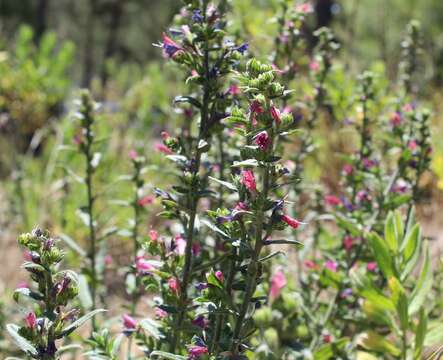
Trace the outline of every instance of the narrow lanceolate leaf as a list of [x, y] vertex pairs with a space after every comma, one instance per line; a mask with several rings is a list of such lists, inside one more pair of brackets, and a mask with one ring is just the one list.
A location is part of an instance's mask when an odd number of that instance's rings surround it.
[[18, 331], [20, 327], [14, 324], [8, 324], [7, 323], [6, 328], [8, 332], [13, 339], [16, 344], [20, 349], [28, 354], [28, 355], [35, 356], [38, 354], [37, 349], [27, 340], [20, 335], [19, 335]]
[[235, 185], [226, 181], [223, 181], [210, 176], [208, 177], [210, 180], [222, 185], [232, 191], [237, 191], [237, 189]]
[[392, 277], [388, 279], [388, 284], [391, 291], [392, 296], [392, 300], [397, 310], [397, 314], [400, 320], [400, 326], [403, 331], [407, 331], [409, 322], [408, 315], [408, 301], [406, 297], [405, 291], [403, 287], [400, 283], [396, 277]]
[[62, 241], [66, 243], [71, 249], [78, 253], [78, 255], [82, 256], [82, 257], [86, 256], [86, 252], [78, 245], [76, 241], [67, 235], [65, 234], [61, 234], [59, 237]]
[[79, 275], [78, 287], [79, 291], [79, 299], [81, 304], [84, 309], [91, 309], [93, 303], [91, 294], [90, 293], [88, 283], [86, 277], [83, 275]]
[[386, 242], [382, 239], [381, 239], [379, 235], [373, 232], [368, 238], [370, 246], [372, 250], [377, 263], [380, 269], [384, 274], [388, 278], [394, 274], [393, 266], [392, 262], [392, 258], [389, 252]]
[[249, 159], [239, 162], [235, 161], [232, 167], [257, 167], [258, 165], [258, 161], [255, 159]]
[[367, 350], [383, 353], [388, 353], [395, 356], [399, 356], [401, 353], [401, 351], [387, 339], [383, 336], [380, 335], [373, 331], [367, 331], [357, 336], [356, 340], [356, 344]]
[[397, 242], [398, 236], [397, 229], [394, 214], [390, 212], [387, 219], [385, 223], [385, 229], [384, 234], [386, 242], [390, 250], [394, 253], [396, 253], [398, 249], [398, 240]]
[[422, 309], [421, 307], [419, 317], [419, 322], [416, 329], [415, 334], [414, 356], [414, 359], [418, 359], [417, 360], [421, 359], [425, 337], [427, 329], [427, 316], [423, 307]]
[[227, 234], [222, 230], [208, 220], [204, 219], [202, 219], [201, 222], [203, 224], [210, 228], [210, 229], [227, 238], [229, 238], [229, 235]]
[[99, 313], [107, 311], [108, 310], [102, 309], [97, 309], [88, 313], [77, 320], [71, 324], [61, 331], [57, 338], [61, 338], [67, 336], [85, 323], [89, 320], [94, 316]]
[[403, 256], [403, 260], [406, 264], [409, 261], [414, 254], [421, 242], [421, 230], [419, 224], [417, 224], [413, 226], [413, 227], [406, 235], [401, 247], [400, 250]]
[[44, 299], [43, 295], [37, 292], [34, 292], [32, 291], [28, 288], [16, 288], [13, 295], [14, 301], [18, 302], [20, 295], [32, 298], [39, 301]]
[[267, 240], [263, 241], [263, 244], [266, 245], [275, 245], [280, 244], [295, 245], [298, 247], [303, 247], [303, 243], [300, 242], [296, 240], [289, 240], [283, 239], [279, 239], [277, 240]]
[[432, 288], [432, 271], [430, 258], [429, 251], [426, 244], [425, 254], [426, 255], [419, 279], [413, 291], [408, 311], [410, 315], [418, 311], [422, 305], [423, 305], [427, 295], [428, 295]]
[[158, 340], [164, 337], [164, 335], [160, 332], [159, 328], [159, 324], [155, 321], [147, 318], [140, 321], [140, 325], [144, 330], [148, 332], [150, 336], [151, 336], [155, 339]]
[[336, 221], [339, 226], [347, 230], [353, 236], [359, 236], [361, 235], [361, 231], [356, 223], [349, 220], [342, 216], [338, 214], [336, 214]]
[[150, 353], [150, 358], [154, 359], [158, 359], [177, 360], [186, 360], [187, 358], [188, 357], [173, 354], [171, 353], [160, 351], [154, 351]]

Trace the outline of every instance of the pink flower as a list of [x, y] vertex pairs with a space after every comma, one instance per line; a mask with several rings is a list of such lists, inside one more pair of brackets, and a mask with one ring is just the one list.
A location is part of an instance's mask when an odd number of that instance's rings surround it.
[[415, 151], [417, 149], [418, 145], [416, 141], [417, 140], [411, 140], [408, 142], [408, 146], [407, 144], [408, 148], [412, 151]]
[[20, 289], [29, 288], [29, 286], [27, 282], [25, 281], [20, 281], [17, 286], [17, 289]]
[[240, 211], [241, 210], [245, 211], [248, 210], [248, 206], [243, 202], [238, 202], [234, 208], [234, 210]]
[[113, 261], [113, 257], [112, 256], [108, 254], [108, 256], [107, 254], [104, 258], [104, 262], [106, 266], [108, 266], [112, 265]]
[[395, 127], [400, 126], [400, 125], [402, 121], [401, 115], [397, 112], [394, 112], [391, 116], [389, 122], [390, 120], [390, 124]]
[[155, 270], [155, 267], [150, 263], [146, 260], [142, 258], [140, 258], [136, 260], [135, 266], [138, 273], [143, 274], [149, 273], [150, 271]]
[[155, 314], [156, 318], [161, 319], [162, 319], [168, 316], [168, 313], [164, 310], [158, 307], [155, 310]]
[[35, 328], [37, 323], [37, 319], [35, 313], [33, 312], [29, 312], [25, 318], [26, 325], [30, 328], [33, 329]]
[[366, 267], [368, 271], [373, 272], [375, 272], [377, 268], [377, 266], [376, 262], [369, 262]]
[[255, 144], [256, 143], [262, 151], [266, 151], [270, 145], [271, 143], [271, 138], [270, 140], [268, 133], [265, 131], [263, 131], [259, 133], [254, 137]]
[[338, 264], [334, 261], [330, 260], [327, 260], [325, 263], [325, 268], [333, 272], [336, 272], [338, 268]]
[[151, 229], [149, 232], [149, 236], [151, 240], [151, 241], [156, 242], [158, 241], [158, 232], [155, 230]]
[[219, 270], [215, 272], [215, 276], [222, 284], [224, 281], [224, 276], [222, 272], [222, 271]]
[[409, 113], [407, 112], [412, 112], [414, 109], [413, 105], [409, 103], [405, 104], [403, 107], [403, 111]]
[[354, 240], [350, 235], [346, 235], [343, 240], [343, 245], [346, 251], [350, 251], [352, 248], [354, 241]]
[[164, 33], [163, 34], [163, 47], [165, 55], [169, 58], [174, 58], [179, 53], [183, 53], [183, 49], [175, 42]]
[[255, 178], [253, 171], [251, 170], [243, 170], [242, 172], [242, 176], [241, 183], [250, 191], [257, 191]]
[[291, 227], [295, 229], [296, 229], [300, 226], [301, 222], [296, 219], [293, 218], [287, 215], [282, 215], [280, 219]]
[[328, 205], [332, 206], [336, 206], [341, 205], [342, 202], [341, 201], [337, 196], [333, 195], [326, 195], [324, 198], [325, 203]]
[[127, 314], [123, 314], [122, 316], [122, 320], [124, 328], [127, 329], [135, 329], [137, 325], [136, 321], [134, 318]]
[[83, 138], [81, 134], [76, 134], [75, 136], [74, 134], [73, 140], [74, 144], [78, 145], [82, 145], [81, 144], [83, 140]]
[[345, 164], [343, 167], [343, 171], [346, 176], [348, 176], [352, 174], [353, 170], [353, 169], [352, 165], [348, 164]]
[[323, 335], [323, 342], [326, 343], [331, 343], [332, 341], [332, 336], [330, 334], [327, 334]]
[[188, 347], [188, 351], [189, 359], [197, 359], [203, 355], [206, 354], [208, 354], [208, 350], [206, 346], [196, 345], [191, 345]]
[[286, 286], [287, 282], [284, 272], [281, 270], [277, 270], [273, 275], [271, 279], [270, 298], [274, 299], [279, 297], [282, 289]]
[[201, 252], [201, 247], [200, 243], [196, 242], [195, 241], [192, 245], [192, 254], [195, 256], [199, 256]]
[[32, 259], [31, 252], [29, 251], [24, 251], [23, 256], [24, 260], [27, 261], [32, 261]]
[[316, 72], [320, 69], [320, 65], [317, 61], [313, 60], [312, 60], [309, 65], [310, 70], [314, 72]]
[[129, 151], [129, 157], [131, 160], [135, 160], [138, 156], [138, 153], [134, 150], [133, 149]]
[[250, 105], [250, 111], [253, 113], [260, 114], [264, 112], [264, 110], [261, 104], [256, 100], [254, 100]]
[[305, 259], [304, 264], [308, 269], [316, 269], [317, 267], [317, 265], [311, 260], [306, 260]]
[[276, 106], [271, 106], [270, 109], [270, 113], [273, 119], [276, 123], [278, 126], [281, 122], [281, 117], [280, 110], [275, 107]]
[[170, 137], [169, 133], [166, 131], [162, 131], [161, 134], [162, 139], [165, 141], [169, 139]]
[[148, 204], [152, 204], [154, 201], [154, 197], [151, 195], [146, 195], [138, 200], [138, 205], [140, 206], [144, 206]]
[[234, 96], [239, 95], [240, 93], [240, 89], [237, 84], [232, 84], [229, 88], [228, 93]]
[[170, 149], [165, 145], [162, 143], [157, 142], [157, 143], [154, 144], [154, 148], [157, 152], [161, 152], [167, 155], [169, 155], [173, 153], [171, 149]]
[[176, 294], [178, 293], [179, 289], [179, 283], [177, 279], [175, 278], [169, 278], [168, 281], [168, 286], [171, 291]]
[[306, 14], [313, 12], [313, 7], [311, 3], [309, 2], [304, 2], [306, 3], [298, 4], [296, 7], [296, 11]]
[[176, 246], [175, 250], [176, 254], [180, 255], [184, 255], [185, 254], [186, 244], [186, 240], [179, 234], [175, 236], [175, 242]]

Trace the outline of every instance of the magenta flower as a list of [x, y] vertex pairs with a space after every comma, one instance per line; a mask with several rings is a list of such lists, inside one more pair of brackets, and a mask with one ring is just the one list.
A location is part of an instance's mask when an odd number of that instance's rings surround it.
[[311, 3], [309, 2], [304, 2], [306, 3], [298, 4], [296, 7], [296, 11], [305, 14], [312, 13], [313, 11], [313, 7]]
[[343, 171], [346, 176], [348, 176], [352, 174], [353, 170], [353, 169], [352, 165], [348, 164], [345, 164], [343, 167]]
[[171, 291], [176, 294], [178, 293], [179, 289], [179, 283], [177, 279], [175, 278], [169, 278], [168, 281], [168, 286]]
[[411, 151], [415, 151], [417, 149], [418, 145], [416, 140], [410, 140], [408, 143], [407, 147], [408, 145], [408, 147]]
[[200, 243], [196, 242], [195, 241], [192, 245], [192, 254], [195, 256], [199, 256], [201, 252], [201, 247]]
[[176, 244], [175, 253], [179, 255], [181, 255], [180, 256], [185, 254], [186, 244], [186, 240], [179, 234], [175, 236], [175, 246]]
[[107, 254], [104, 258], [104, 262], [106, 266], [108, 266], [112, 265], [113, 261], [113, 257], [112, 256], [108, 254], [108, 256]]
[[193, 324], [203, 329], [205, 329], [207, 327], [208, 323], [208, 321], [204, 316], [200, 315], [198, 317], [193, 320], [192, 319], [192, 324]]
[[208, 354], [208, 350], [206, 346], [198, 345], [192, 345], [188, 346], [188, 353], [189, 359], [197, 359], [201, 357], [202, 355], [207, 354]]
[[150, 263], [146, 260], [142, 258], [140, 258], [136, 260], [135, 266], [138, 273], [143, 274], [149, 273], [150, 271], [155, 270], [155, 267]]
[[280, 219], [291, 227], [295, 229], [297, 229], [302, 223], [296, 219], [293, 218], [287, 215], [282, 215]]
[[336, 206], [341, 205], [342, 202], [341, 201], [337, 196], [333, 195], [326, 195], [324, 198], [325, 204], [332, 206]]
[[324, 334], [323, 337], [323, 342], [326, 343], [331, 343], [332, 341], [332, 336], [329, 334]]
[[169, 139], [170, 137], [169, 133], [166, 131], [162, 131], [161, 134], [162, 139], [165, 141]]
[[151, 195], [147, 195], [138, 200], [138, 205], [142, 206], [142, 207], [146, 205], [151, 204], [154, 202], [154, 197]]
[[393, 127], [397, 127], [401, 125], [402, 120], [401, 115], [397, 112], [396, 112], [392, 114], [389, 121], [390, 121], [390, 123]]
[[29, 312], [25, 318], [26, 325], [31, 329], [33, 329], [35, 328], [37, 323], [37, 319], [35, 313], [33, 312]]
[[224, 281], [224, 276], [222, 272], [222, 271], [219, 270], [215, 272], [215, 276], [222, 284]]
[[162, 319], [168, 316], [168, 313], [164, 310], [158, 307], [155, 310], [155, 314], [156, 318], [161, 319]]
[[325, 268], [333, 272], [336, 272], [338, 268], [338, 264], [334, 261], [330, 260], [327, 260], [325, 263]]
[[124, 328], [130, 330], [135, 329], [137, 325], [137, 323], [135, 319], [129, 315], [127, 314], [123, 314], [122, 316], [122, 320]]
[[366, 267], [369, 272], [375, 272], [377, 270], [377, 266], [376, 262], [369, 262]]
[[305, 259], [304, 264], [307, 268], [312, 270], [317, 268], [317, 265], [311, 260], [306, 260]]
[[345, 249], [345, 250], [349, 252], [352, 248], [353, 246], [354, 240], [351, 235], [346, 235], [343, 240], [343, 245]]
[[255, 191], [257, 190], [256, 186], [256, 182], [254, 174], [252, 170], [243, 170], [242, 172], [242, 176], [241, 183], [250, 191]]
[[163, 47], [165, 55], [169, 58], [174, 58], [178, 53], [182, 53], [183, 51], [182, 47], [180, 46], [170, 38], [164, 33], [163, 34]]
[[162, 143], [157, 142], [157, 143], [154, 144], [154, 149], [158, 152], [159, 152], [163, 153], [167, 155], [171, 155], [173, 153], [171, 149], [170, 149], [165, 145]]
[[309, 65], [310, 70], [314, 72], [316, 72], [320, 69], [320, 65], [317, 61], [313, 60], [312, 60]]
[[287, 285], [287, 281], [284, 272], [281, 270], [277, 270], [273, 275], [271, 279], [270, 295], [271, 299], [275, 299], [279, 297], [281, 293], [281, 290]]
[[270, 145], [271, 143], [271, 138], [270, 140], [268, 133], [265, 131], [263, 131], [259, 133], [254, 137], [255, 144], [256, 143], [262, 151], [266, 151]]
[[270, 109], [270, 113], [273, 119], [276, 123], [278, 126], [281, 122], [281, 115], [280, 110], [275, 107], [276, 106], [271, 106]]
[[248, 210], [248, 206], [243, 202], [238, 202], [234, 208], [234, 210], [240, 211], [241, 210], [246, 211]]
[[20, 289], [29, 288], [29, 286], [27, 282], [25, 281], [20, 281], [17, 286], [17, 289]]
[[264, 110], [262, 106], [258, 101], [254, 100], [250, 105], [250, 111], [253, 113], [260, 114], [264, 112]]
[[138, 156], [138, 153], [133, 149], [129, 151], [129, 157], [131, 160], [135, 160]]
[[241, 93], [240, 89], [237, 84], [232, 84], [229, 88], [228, 93], [234, 96], [239, 95]]
[[158, 232], [155, 230], [151, 229], [149, 232], [149, 236], [151, 240], [151, 241], [156, 242], [158, 241]]

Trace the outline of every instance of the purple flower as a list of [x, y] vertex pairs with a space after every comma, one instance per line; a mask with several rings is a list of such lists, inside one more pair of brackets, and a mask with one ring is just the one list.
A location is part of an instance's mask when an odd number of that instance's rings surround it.
[[193, 11], [192, 20], [194, 22], [198, 23], [202, 23], [204, 20], [202, 13], [200, 9], [198, 9]]
[[201, 357], [203, 355], [208, 353], [208, 349], [206, 346], [196, 345], [191, 345], [189, 346], [188, 347], [188, 353], [189, 359], [197, 359]]
[[198, 317], [193, 320], [192, 319], [192, 324], [193, 324], [203, 329], [205, 329], [207, 327], [208, 323], [207, 319], [204, 316], [200, 315]]
[[162, 46], [167, 57], [172, 58], [179, 52], [183, 52], [183, 49], [175, 42], [164, 33], [163, 36], [163, 44]]
[[199, 283], [196, 285], [195, 284], [195, 288], [199, 291], [201, 291], [208, 288], [208, 284], [206, 283], [201, 282]]
[[239, 52], [243, 55], [248, 49], [249, 48], [249, 44], [247, 43], [243, 43], [243, 44], [235, 48], [235, 50]]
[[124, 328], [127, 330], [131, 330], [136, 328], [137, 324], [135, 319], [129, 315], [127, 314], [123, 314], [122, 316], [122, 320]]

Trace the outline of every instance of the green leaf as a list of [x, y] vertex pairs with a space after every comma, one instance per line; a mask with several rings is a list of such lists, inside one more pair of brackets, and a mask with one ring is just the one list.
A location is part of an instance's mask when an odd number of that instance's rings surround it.
[[257, 167], [258, 165], [258, 161], [255, 159], [248, 159], [240, 162], [234, 161], [234, 164], [230, 167]]
[[204, 219], [202, 219], [201, 222], [203, 224], [210, 228], [212, 230], [225, 237], [225, 238], [229, 238], [229, 235], [224, 232], [224, 231], [219, 228], [214, 224], [208, 220]]
[[443, 343], [443, 324], [441, 323], [440, 323], [435, 326], [429, 329], [426, 334], [424, 342], [425, 347], [426, 346], [432, 346], [441, 343]]
[[389, 252], [386, 242], [383, 241], [378, 234], [373, 233], [368, 237], [368, 241], [373, 253], [377, 263], [379, 267], [386, 277], [388, 278], [394, 274], [392, 260], [392, 258]]
[[395, 306], [392, 300], [384, 295], [373, 287], [368, 287], [361, 289], [359, 292], [360, 295], [365, 298], [371, 303], [378, 308], [388, 311], [392, 311], [395, 310]]
[[370, 330], [370, 331], [365, 332], [358, 335], [356, 340], [356, 344], [362, 347], [367, 350], [384, 353], [388, 353], [394, 356], [399, 356], [402, 352], [396, 347], [385, 337], [380, 335], [375, 332]]
[[222, 185], [232, 191], [237, 191], [237, 189], [235, 185], [231, 183], [217, 179], [213, 177], [209, 176], [208, 178], [213, 181], [217, 183]]
[[91, 309], [93, 302], [90, 292], [87, 279], [84, 275], [79, 275], [78, 280], [78, 288], [79, 292], [78, 293], [79, 299], [81, 304], [84, 309]]
[[140, 321], [140, 326], [151, 335], [154, 339], [158, 340], [164, 337], [164, 335], [159, 331], [160, 326], [157, 322], [151, 319], [147, 318]]
[[412, 293], [409, 307], [408, 311], [410, 315], [411, 315], [418, 311], [423, 304], [427, 296], [430, 292], [432, 288], [432, 284], [433, 280], [431, 264], [429, 250], [426, 244], [426, 249], [424, 250], [426, 255], [419, 279]]
[[389, 248], [393, 253], [397, 253], [398, 247], [398, 236], [395, 218], [393, 212], [389, 212], [387, 219], [385, 223], [385, 229], [384, 233], [385, 239]]
[[70, 248], [76, 252], [81, 256], [84, 257], [86, 256], [86, 252], [76, 243], [76, 241], [67, 235], [65, 234], [61, 234], [59, 237], [62, 241], [66, 243]]
[[150, 353], [150, 358], [155, 358], [171, 360], [187, 360], [187, 357], [166, 352], [162, 351], [154, 351]]
[[401, 247], [400, 251], [402, 252], [403, 256], [403, 260], [405, 263], [408, 262], [417, 250], [417, 248], [421, 243], [421, 229], [419, 225], [420, 224], [417, 224], [413, 226], [413, 227], [406, 235]]
[[8, 332], [13, 339], [17, 346], [23, 351], [29, 355], [34, 356], [36, 356], [38, 353], [37, 349], [27, 340], [20, 335], [19, 336], [18, 330], [19, 332], [20, 327], [14, 324], [8, 324], [7, 323], [6, 328]]
[[112, 347], [111, 353], [112, 355], [117, 356], [119, 352], [122, 341], [125, 337], [125, 334], [122, 333], [118, 335], [113, 342]]
[[417, 360], [421, 359], [422, 352], [425, 338], [427, 329], [427, 316], [423, 307], [420, 309], [419, 318], [419, 322], [415, 331], [415, 339], [414, 354], [414, 358]]
[[404, 288], [400, 283], [397, 278], [393, 277], [389, 277], [388, 284], [391, 291], [392, 296], [392, 300], [397, 310], [397, 313], [400, 320], [401, 329], [404, 331], [407, 331], [409, 322], [408, 317], [408, 301], [406, 297]]
[[31, 291], [29, 288], [19, 288], [15, 289], [13, 296], [14, 301], [18, 302], [20, 295], [22, 295], [39, 301], [44, 299], [43, 295], [39, 294], [41, 293]]
[[289, 240], [283, 239], [279, 239], [277, 240], [267, 240], [263, 241], [263, 243], [265, 246], [278, 244], [282, 244], [295, 245], [298, 247], [303, 247], [304, 245], [304, 244], [296, 240]]
[[96, 309], [86, 314], [71, 324], [61, 331], [57, 338], [61, 338], [67, 336], [85, 323], [97, 314], [102, 312], [106, 312], [108, 310], [102, 309]]
[[361, 235], [361, 231], [356, 223], [353, 222], [338, 214], [335, 215], [336, 221], [338, 226], [343, 228], [348, 231], [352, 236], [357, 237]]
[[190, 96], [178, 96], [174, 98], [174, 103], [189, 103], [193, 105], [198, 108], [201, 108], [201, 103], [196, 99]]
[[212, 271], [208, 274], [207, 275], [207, 280], [208, 284], [209, 284], [221, 289], [223, 288], [223, 285], [215, 275], [216, 274]]

